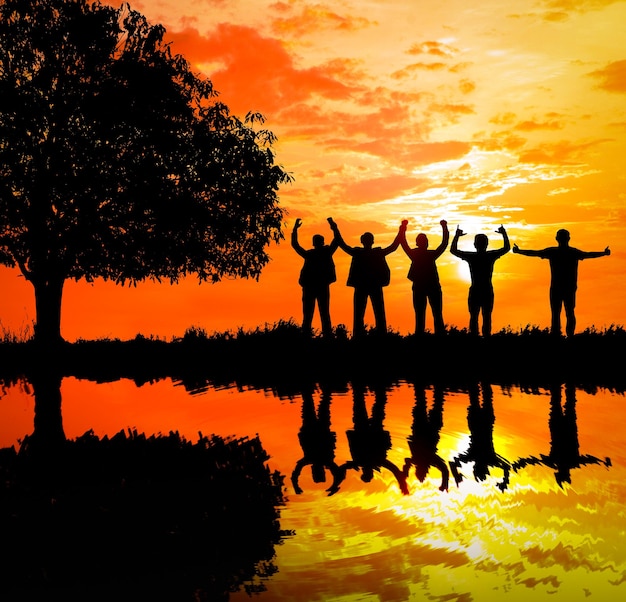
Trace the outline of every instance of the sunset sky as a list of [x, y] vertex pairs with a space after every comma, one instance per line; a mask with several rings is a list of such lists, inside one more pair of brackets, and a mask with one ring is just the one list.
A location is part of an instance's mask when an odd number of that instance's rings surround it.
[[[110, 283], [66, 283], [61, 330], [66, 339], [110, 337], [130, 338], [137, 334], [179, 337], [191, 325], [211, 332], [249, 328], [290, 318], [301, 321], [300, 289], [297, 283], [301, 260], [289, 246], [289, 234], [296, 218], [302, 218], [301, 243], [307, 248], [316, 232], [332, 237], [325, 218], [334, 216], [348, 244], [357, 245], [360, 234], [370, 230], [382, 247], [392, 242], [401, 219], [409, 219], [408, 239], [412, 246], [419, 231], [428, 234], [431, 248], [440, 244], [440, 219], [447, 219], [452, 234], [458, 224], [468, 233], [459, 248], [471, 250], [474, 233], [488, 233], [492, 249], [502, 245], [496, 228], [503, 223], [513, 243], [532, 250], [552, 246], [557, 228], [570, 229], [572, 246], [597, 252], [610, 245], [612, 256], [585, 261], [579, 271], [578, 328], [626, 323], [626, 287], [622, 277], [626, 264], [622, 243], [625, 233], [626, 80], [625, 1], [602, 0], [473, 1], [343, 0], [337, 2], [238, 0], [144, 0], [130, 3], [153, 23], [163, 23], [174, 52], [186, 56], [194, 70], [209, 77], [232, 112], [243, 117], [249, 110], [264, 113], [267, 127], [277, 135], [276, 160], [295, 180], [280, 190], [281, 204], [286, 208], [285, 241], [270, 249], [272, 260], [258, 281], [232, 281], [199, 285], [194, 277], [176, 285], [148, 283], [125, 289]], [[545, 260], [508, 254], [496, 263], [494, 329], [534, 324], [547, 328], [549, 268]], [[35, 320], [32, 287], [16, 271], [0, 267], [0, 320], [5, 330], [20, 332]], [[446, 252], [439, 261], [446, 324], [467, 327], [468, 265]], [[386, 291], [388, 325], [405, 334], [414, 326], [407, 258], [401, 250], [389, 257], [393, 281]], [[332, 322], [352, 326], [352, 289], [345, 287], [349, 258], [339, 250], [336, 255], [338, 281], [331, 288]]]

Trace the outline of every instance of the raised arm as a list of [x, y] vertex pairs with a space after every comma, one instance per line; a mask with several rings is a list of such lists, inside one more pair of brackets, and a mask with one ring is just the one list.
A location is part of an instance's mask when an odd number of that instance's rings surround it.
[[500, 254], [503, 255], [510, 251], [511, 247], [508, 235], [505, 228], [501, 225], [496, 231], [496, 232], [501, 234], [503, 238], [503, 246], [500, 250]]
[[[399, 231], [400, 238], [399, 241], [402, 248], [409, 257], [411, 257], [411, 250], [409, 245], [406, 239], [406, 226]], [[407, 220], [403, 220], [402, 224], [408, 224]]]
[[298, 254], [303, 257], [307, 254], [304, 249], [299, 243], [298, 238], [298, 230], [302, 224], [302, 220], [299, 218], [297, 218], [294, 225], [291, 236], [291, 245]]
[[392, 244], [383, 250], [384, 255], [387, 255], [395, 251], [404, 239], [406, 242], [406, 229], [408, 224], [408, 220], [403, 220], [400, 226], [397, 234]]
[[337, 235], [337, 231], [334, 230], [332, 226], [333, 222], [332, 218], [327, 218], [327, 220], [333, 231], [333, 238], [330, 244], [329, 245], [331, 251], [331, 255], [336, 251], [339, 246], [339, 239]]
[[462, 253], [458, 249], [458, 241], [460, 237], [466, 234], [458, 225], [453, 238], [450, 250], [451, 254], [458, 257], [462, 257]]
[[446, 220], [440, 220], [440, 224], [442, 228], [442, 240], [441, 244], [437, 248], [435, 252], [437, 257], [438, 257], [444, 252], [448, 245], [449, 239], [449, 232]]
[[354, 254], [353, 248], [346, 244], [341, 235], [337, 225], [331, 216], [327, 220], [334, 234], [334, 242], [345, 252], [350, 255]]

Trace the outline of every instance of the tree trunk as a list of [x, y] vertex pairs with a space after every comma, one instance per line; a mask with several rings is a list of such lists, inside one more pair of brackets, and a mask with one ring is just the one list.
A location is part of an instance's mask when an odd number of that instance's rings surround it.
[[38, 367], [35, 372], [30, 378], [33, 386], [35, 401], [34, 430], [31, 445], [35, 446], [35, 451], [45, 453], [51, 453], [58, 450], [65, 441], [65, 437], [62, 420], [61, 403], [61, 388], [62, 376], [48, 367]]
[[32, 281], [35, 291], [36, 315], [36, 321], [34, 329], [35, 342], [46, 345], [54, 345], [63, 341], [60, 330], [62, 293], [65, 279], [61, 278], [51, 278]]

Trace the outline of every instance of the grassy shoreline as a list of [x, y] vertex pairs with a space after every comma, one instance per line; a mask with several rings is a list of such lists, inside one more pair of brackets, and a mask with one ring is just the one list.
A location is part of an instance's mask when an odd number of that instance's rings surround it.
[[362, 339], [354, 340], [340, 327], [330, 339], [304, 336], [297, 325], [290, 321], [248, 331], [218, 333], [209, 335], [200, 329], [190, 328], [183, 337], [169, 341], [140, 335], [129, 341], [110, 339], [64, 343], [52, 352], [29, 341], [0, 341], [0, 377], [6, 381], [44, 368], [62, 375], [104, 381], [129, 378], [141, 383], [168, 377], [181, 381], [190, 390], [204, 386], [244, 386], [297, 393], [304, 386], [318, 382], [345, 383], [354, 380], [417, 381], [426, 382], [443, 381], [451, 383], [484, 380], [506, 384], [537, 384], [569, 381], [585, 387], [599, 386], [621, 391], [626, 390], [626, 372], [623, 368], [622, 354], [626, 347], [626, 330], [620, 326], [601, 330], [591, 328], [570, 338], [554, 337], [547, 330], [529, 326], [517, 332], [506, 328], [486, 339], [471, 336], [464, 330], [451, 330], [444, 336], [425, 335], [418, 337], [391, 332], [382, 337], [370, 331]]

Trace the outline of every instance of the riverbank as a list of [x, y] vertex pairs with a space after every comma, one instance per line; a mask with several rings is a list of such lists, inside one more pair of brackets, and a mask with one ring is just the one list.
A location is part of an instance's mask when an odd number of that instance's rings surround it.
[[601, 386], [620, 391], [626, 390], [626, 375], [622, 359], [626, 344], [626, 330], [619, 326], [599, 331], [591, 329], [569, 338], [554, 337], [546, 330], [530, 327], [517, 332], [506, 330], [496, 333], [488, 339], [473, 337], [463, 330], [453, 330], [444, 335], [405, 336], [391, 332], [382, 337], [370, 331], [361, 339], [351, 339], [345, 330], [337, 330], [332, 338], [305, 337], [295, 323], [285, 322], [248, 332], [207, 334], [198, 329], [190, 329], [183, 337], [169, 341], [139, 336], [131, 340], [104, 340], [64, 343], [53, 350], [42, 348], [31, 341], [0, 343], [0, 375], [5, 381], [25, 376], [34, 370], [49, 370], [60, 375], [103, 381], [129, 378], [141, 383], [168, 377], [179, 381], [190, 390], [211, 386], [245, 386], [274, 389], [280, 394], [297, 393], [313, 382], [345, 383], [356, 380], [410, 381], [460, 383], [479, 380], [515, 385], [537, 385], [568, 381], [583, 387]]

